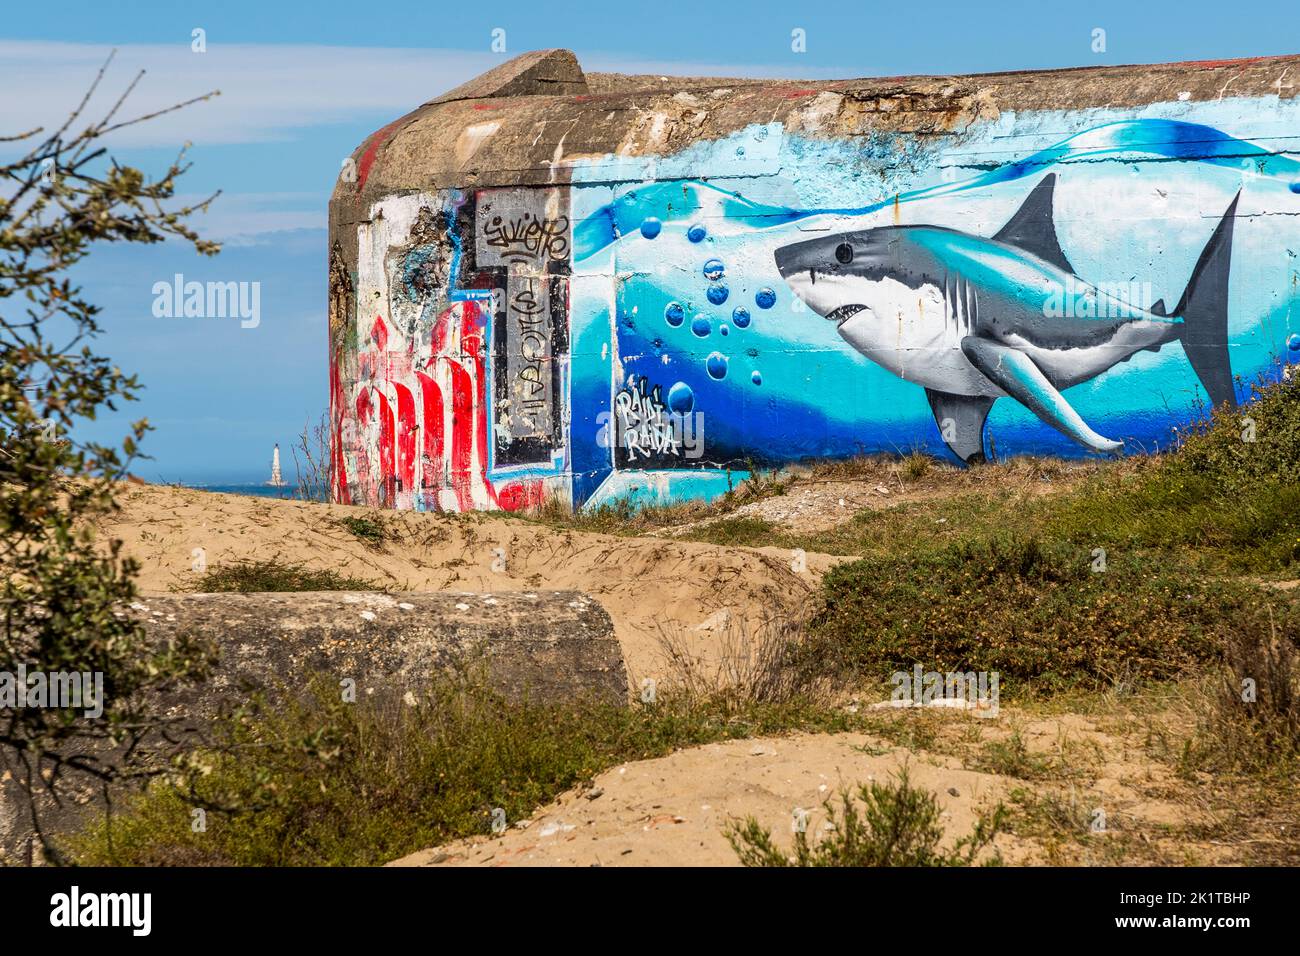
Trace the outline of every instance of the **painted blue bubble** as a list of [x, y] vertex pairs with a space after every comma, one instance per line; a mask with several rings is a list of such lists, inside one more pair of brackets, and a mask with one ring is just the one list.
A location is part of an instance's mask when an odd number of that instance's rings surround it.
[[665, 310], [665, 318], [669, 325], [675, 327], [681, 326], [684, 320], [684, 309], [682, 305], [674, 301], [669, 303]]
[[719, 327], [719, 331], [720, 335], [725, 336], [729, 335], [729, 327], [725, 324], [721, 324]]
[[1288, 348], [1292, 351], [1300, 351], [1300, 334], [1293, 334], [1287, 339]]
[[715, 305], [721, 305], [727, 300], [729, 293], [728, 287], [725, 284], [719, 283], [708, 287], [706, 294], [709, 301]]
[[1294, 193], [1300, 193], [1300, 181], [1290, 183], [1289, 189]]
[[725, 378], [728, 368], [728, 361], [727, 357], [718, 352], [713, 352], [706, 358], [706, 368], [711, 378], [718, 380]]
[[646, 217], [639, 228], [643, 236], [648, 239], [654, 239], [659, 235], [662, 229], [662, 223], [657, 217]]
[[697, 315], [692, 322], [691, 330], [697, 337], [707, 337], [711, 331], [711, 324], [708, 318], [702, 315]]
[[670, 411], [677, 414], [688, 414], [693, 410], [694, 398], [692, 389], [683, 382], [677, 382], [668, 390], [667, 401]]
[[706, 228], [698, 223], [689, 227], [687, 234], [687, 238], [693, 243], [698, 243], [704, 240], [707, 234]]
[[725, 269], [724, 263], [719, 258], [711, 258], [705, 262], [702, 270], [705, 277], [712, 281], [720, 279], [724, 273]]
[[758, 290], [755, 295], [755, 301], [758, 306], [763, 309], [770, 309], [776, 302], [776, 293], [770, 288], [765, 287]]
[[761, 374], [758, 370], [754, 370], [751, 375], [751, 379], [752, 383], [756, 386], [760, 386], [762, 383], [762, 378]]
[[736, 308], [733, 312], [733, 321], [737, 328], [745, 329], [750, 325], [751, 317], [749, 311], [742, 306]]

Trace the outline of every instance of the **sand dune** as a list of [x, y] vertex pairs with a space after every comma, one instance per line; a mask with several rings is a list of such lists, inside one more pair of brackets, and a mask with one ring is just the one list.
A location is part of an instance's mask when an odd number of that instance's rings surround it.
[[[737, 862], [723, 832], [728, 821], [752, 815], [787, 843], [796, 807], [810, 811], [809, 827], [823, 825], [822, 802], [841, 787], [890, 776], [906, 765], [913, 783], [936, 794], [949, 838], [968, 832], [976, 813], [1023, 790], [1068, 803], [1078, 814], [1104, 807], [1112, 827], [1089, 857], [1108, 861], [1106, 844], [1140, 837], [1149, 858], [1174, 862], [1224, 862], [1233, 852], [1221, 843], [1162, 829], [1210, 821], [1204, 808], [1172, 796], [1183, 789], [1171, 767], [1146, 754], [1150, 717], [1137, 722], [1118, 705], [1110, 717], [1066, 714], [1046, 720], [1008, 707], [993, 721], [956, 713], [942, 715], [935, 744], [903, 746], [857, 734], [799, 735], [713, 744], [610, 769], [497, 836], [468, 840], [411, 854], [398, 865], [717, 865]], [[368, 579], [387, 589], [503, 591], [551, 588], [583, 590], [597, 598], [611, 615], [636, 689], [641, 678], [673, 679], [661, 639], [670, 634], [690, 656], [705, 663], [726, 658], [739, 626], [796, 617], [812, 605], [822, 575], [840, 559], [809, 553], [802, 573], [792, 570], [790, 553], [776, 549], [731, 548], [683, 541], [664, 535], [631, 538], [566, 530], [506, 516], [399, 513], [133, 484], [122, 487], [120, 512], [100, 527], [141, 563], [140, 586], [146, 593], [192, 587], [197, 548], [210, 568], [245, 559], [276, 559]], [[790, 526], [822, 522], [842, 496], [855, 506], [885, 507], [911, 495], [883, 494], [873, 478], [852, 487], [816, 487], [769, 499], [749, 513]], [[985, 745], [1022, 732], [1032, 752], [1049, 757], [1090, 755], [1060, 781], [1035, 782], [977, 770]], [[1060, 847], [1018, 833], [1000, 835], [995, 846], [1007, 862], [1080, 862]], [[345, 527], [344, 518], [371, 517], [386, 528], [381, 543], [369, 544]]]
[[[811, 836], [827, 821], [821, 803], [862, 782], [891, 780], [906, 766], [911, 784], [935, 792], [944, 815], [943, 822], [952, 839], [969, 832], [978, 814], [1004, 799], [1013, 782], [1006, 778], [962, 769], [957, 759], [921, 763], [899, 747], [878, 754], [881, 741], [859, 734], [803, 735], [739, 740], [679, 751], [667, 757], [630, 763], [600, 774], [589, 787], [567, 793], [520, 826], [516, 824], [499, 838], [478, 838], [415, 853], [389, 865], [399, 866], [737, 865], [737, 859], [724, 834], [729, 822], [751, 816], [773, 830], [776, 841], [788, 846], [797, 821], [801, 821]], [[1024, 856], [1023, 843], [1005, 835], [994, 844], [1008, 862]]]
[[[837, 559], [811, 553], [801, 574], [791, 570], [791, 553], [775, 549], [740, 549], [658, 538], [633, 538], [554, 529], [516, 518], [482, 514], [452, 515], [386, 511], [214, 493], [170, 487], [130, 485], [123, 488], [120, 513], [102, 525], [101, 533], [123, 540], [125, 553], [142, 563], [139, 585], [146, 592], [188, 588], [194, 580], [195, 549], [201, 549], [208, 568], [243, 559], [276, 559], [367, 578], [391, 589], [501, 591], [544, 588], [582, 590], [597, 598], [613, 618], [634, 686], [644, 677], [665, 677], [660, 634], [681, 635], [694, 655], [710, 659], [722, 638], [721, 622], [757, 626], [766, 618], [796, 616], [806, 608], [823, 574]], [[342, 525], [343, 517], [377, 517], [390, 529], [388, 539], [377, 547], [364, 542]]]

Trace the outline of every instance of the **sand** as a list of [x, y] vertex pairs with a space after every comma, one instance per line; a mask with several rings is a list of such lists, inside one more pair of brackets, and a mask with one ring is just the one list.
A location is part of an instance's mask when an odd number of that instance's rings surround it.
[[[655, 538], [634, 538], [560, 530], [515, 518], [481, 514], [460, 515], [404, 513], [214, 493], [170, 487], [129, 485], [123, 488], [120, 513], [102, 526], [101, 533], [123, 540], [124, 551], [142, 564], [138, 585], [145, 592], [188, 588], [194, 579], [195, 549], [201, 549], [208, 568], [243, 559], [275, 559], [369, 579], [383, 587], [424, 591], [465, 590], [485, 592], [538, 589], [578, 589], [595, 596], [613, 619], [634, 688], [644, 678], [665, 679], [664, 633], [686, 642], [692, 654], [706, 660], [716, 654], [724, 630], [760, 627], [764, 620], [795, 617], [806, 610], [824, 572], [839, 559], [808, 553], [802, 572], [793, 571], [792, 553], [776, 549], [742, 549]], [[374, 548], [340, 524], [344, 517], [375, 516], [392, 528], [392, 539]]]
[[[1109, 718], [1065, 713], [1049, 720], [1007, 707], [993, 720], [960, 713], [934, 715], [942, 732], [925, 746], [897, 746], [859, 734], [799, 735], [713, 744], [608, 770], [495, 837], [478, 838], [415, 853], [398, 862], [403, 865], [734, 865], [738, 860], [723, 835], [728, 822], [752, 815], [788, 845], [795, 808], [807, 809], [814, 833], [825, 819], [819, 805], [841, 787], [887, 777], [906, 765], [914, 783], [937, 795], [949, 841], [966, 832], [980, 810], [1025, 793], [1066, 803], [1085, 815], [1104, 808], [1110, 829], [1085, 844], [1021, 832], [999, 836], [996, 846], [1007, 863], [1114, 863], [1109, 847], [1138, 845], [1143, 862], [1207, 864], [1234, 860], [1232, 846], [1178, 829], [1214, 823], [1209, 792], [1176, 777], [1171, 763], [1150, 756], [1151, 721], [1137, 718], [1120, 703]], [[102, 523], [101, 534], [118, 538], [143, 567], [138, 581], [145, 593], [191, 587], [197, 548], [209, 567], [243, 559], [275, 559], [370, 579], [380, 587], [410, 590], [502, 591], [553, 588], [583, 590], [608, 610], [625, 655], [634, 693], [643, 678], [674, 680], [662, 641], [667, 634], [699, 662], [725, 658], [739, 628], [758, 629], [765, 620], [796, 618], [812, 606], [821, 578], [840, 559], [809, 552], [803, 571], [793, 570], [791, 552], [693, 543], [663, 536], [624, 537], [567, 530], [506, 516], [397, 513], [134, 484], [122, 487], [120, 513]], [[886, 507], [912, 495], [878, 492], [877, 477], [841, 486], [827, 482], [763, 501], [752, 513], [795, 528], [824, 527], [828, 512], [847, 520], [858, 507]], [[1026, 780], [967, 767], [985, 767], [984, 747], [1017, 732], [1044, 759], [1067, 754], [1069, 764], [1049, 779]], [[346, 517], [372, 517], [388, 529], [378, 546], [362, 541], [342, 524]]]
[[[724, 835], [727, 824], [752, 816], [771, 831], [779, 844], [789, 848], [796, 823], [802, 821], [811, 837], [826, 823], [822, 802], [859, 783], [894, 780], [905, 766], [911, 784], [936, 793], [946, 830], [954, 835], [969, 832], [979, 812], [1006, 798], [1010, 782], [1004, 778], [962, 769], [956, 761], [922, 762], [898, 747], [878, 755], [882, 742], [860, 734], [803, 735], [737, 740], [680, 751], [663, 758], [629, 763], [598, 775], [590, 788], [571, 791], [519, 826], [517, 822], [499, 838], [478, 838], [416, 853], [390, 864], [398, 866], [468, 865], [511, 866], [628, 865], [636, 866], [737, 865], [737, 857]], [[994, 844], [1005, 860], [1022, 859], [1027, 851], [1011, 836], [1000, 836]]]

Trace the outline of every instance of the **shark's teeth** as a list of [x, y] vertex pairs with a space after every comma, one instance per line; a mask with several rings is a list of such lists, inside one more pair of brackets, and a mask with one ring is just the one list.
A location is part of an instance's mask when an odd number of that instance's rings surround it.
[[864, 310], [866, 307], [860, 304], [846, 304], [837, 308], [825, 316], [828, 320], [835, 321], [841, 324], [851, 318], [859, 312]]

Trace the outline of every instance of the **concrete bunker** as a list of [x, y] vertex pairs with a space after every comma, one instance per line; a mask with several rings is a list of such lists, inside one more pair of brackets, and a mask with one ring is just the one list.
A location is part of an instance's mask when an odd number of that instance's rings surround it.
[[1003, 454], [1102, 455], [1163, 448], [1208, 405], [1243, 401], [1250, 381], [1277, 376], [1300, 352], [1296, 257], [1300, 242], [1300, 111], [1286, 77], [1300, 57], [1011, 73], [812, 82], [587, 74], [568, 50], [525, 54], [424, 105], [371, 135], [346, 162], [330, 204], [329, 321], [334, 496], [336, 501], [428, 510], [525, 509], [554, 498], [572, 507], [714, 498], [758, 468], [805, 460], [918, 449], [967, 464]]

